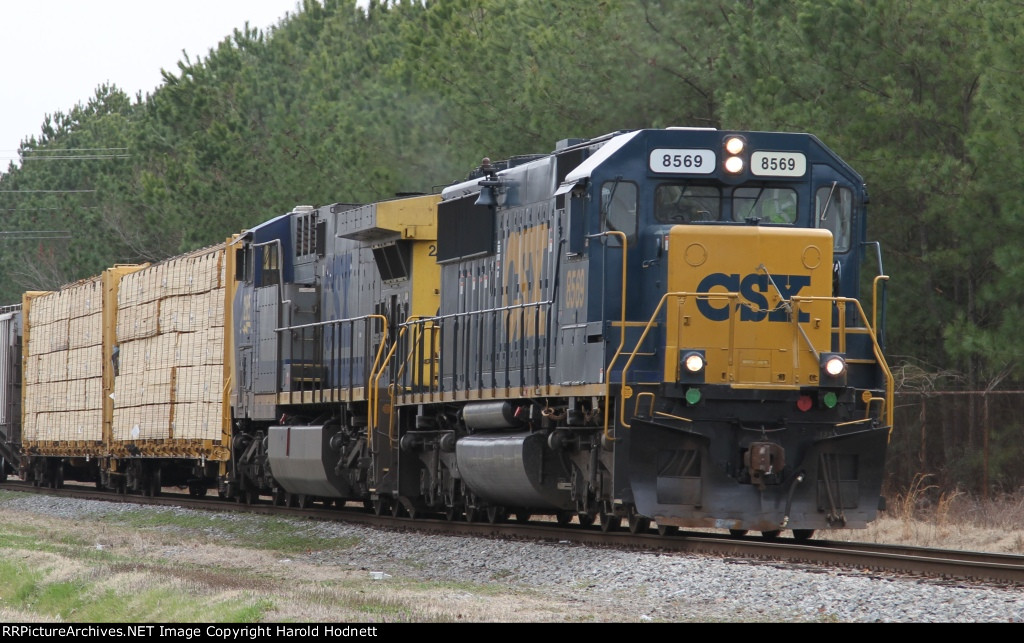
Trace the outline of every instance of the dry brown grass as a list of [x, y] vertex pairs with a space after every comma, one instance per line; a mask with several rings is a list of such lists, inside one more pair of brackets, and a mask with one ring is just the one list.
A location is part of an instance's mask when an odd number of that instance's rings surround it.
[[931, 476], [918, 474], [909, 489], [893, 494], [887, 499], [888, 509], [865, 530], [852, 532], [836, 531], [823, 532], [819, 537], [834, 540], [871, 542], [1024, 555], [1024, 490], [987, 499], [978, 498], [957, 490], [943, 490], [930, 482]]

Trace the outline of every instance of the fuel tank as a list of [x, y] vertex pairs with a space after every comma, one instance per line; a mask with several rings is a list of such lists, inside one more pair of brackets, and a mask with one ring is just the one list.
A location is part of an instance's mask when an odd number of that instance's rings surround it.
[[563, 462], [559, 454], [547, 448], [545, 433], [520, 432], [516, 433], [481, 433], [461, 438], [456, 444], [456, 454], [460, 473], [465, 484], [479, 497], [495, 505], [510, 507], [525, 507], [537, 509], [568, 509], [573, 507], [570, 491], [571, 474], [568, 463]]
[[338, 452], [331, 447], [331, 439], [340, 429], [334, 425], [311, 425], [307, 426], [272, 426], [269, 430], [268, 455], [272, 475], [287, 492], [321, 497], [348, 496], [349, 488], [348, 482], [334, 471], [338, 458]]

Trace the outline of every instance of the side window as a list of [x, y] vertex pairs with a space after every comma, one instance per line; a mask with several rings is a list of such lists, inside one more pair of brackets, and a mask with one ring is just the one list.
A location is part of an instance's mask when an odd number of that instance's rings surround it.
[[259, 250], [261, 254], [262, 266], [260, 282], [257, 286], [266, 286], [280, 284], [280, 269], [278, 259], [278, 255], [279, 241], [274, 243], [261, 246]]
[[839, 186], [834, 183], [829, 186], [820, 188], [815, 193], [815, 213], [816, 227], [829, 229], [833, 233], [834, 243], [834, 252], [839, 253], [850, 250], [853, 206], [853, 193], [849, 188]]
[[719, 221], [721, 213], [720, 192], [716, 187], [679, 184], [663, 184], [656, 187], [654, 214], [656, 220], [663, 223], [687, 223], [695, 221]]
[[252, 254], [251, 249], [247, 246], [235, 248], [235, 280], [241, 282], [243, 281], [251, 283], [253, 278], [252, 259]]
[[767, 223], [795, 223], [797, 216], [797, 194], [795, 190], [790, 188], [744, 187], [733, 191], [733, 220], [738, 221], [744, 221], [751, 218], [756, 218]]
[[[601, 231], [620, 231], [626, 234], [628, 244], [635, 238], [637, 222], [637, 186], [631, 182], [617, 180], [604, 183], [601, 189]], [[613, 237], [609, 243], [618, 244], [618, 239]]]

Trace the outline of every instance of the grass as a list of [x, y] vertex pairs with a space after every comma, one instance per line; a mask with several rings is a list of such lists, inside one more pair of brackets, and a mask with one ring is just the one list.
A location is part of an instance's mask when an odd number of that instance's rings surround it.
[[285, 555], [327, 549], [343, 549], [358, 544], [358, 538], [322, 537], [296, 526], [295, 522], [274, 518], [243, 516], [232, 516], [228, 520], [222, 515], [209, 515], [183, 511], [135, 511], [122, 514], [108, 514], [102, 518], [108, 522], [122, 524], [137, 528], [163, 528], [208, 533], [211, 540], [227, 540], [240, 546], [273, 551]]
[[882, 513], [866, 530], [850, 532], [840, 531], [822, 533], [820, 537], [829, 539], [911, 545], [960, 550], [973, 550], [1024, 555], [1024, 489], [1012, 494], [1000, 494], [988, 499], [979, 498], [955, 489], [942, 489], [930, 482], [931, 476], [918, 474], [908, 489], [893, 493], [887, 498], [888, 510]]
[[[166, 623], [355, 622], [451, 622], [463, 620], [558, 620], [559, 610], [543, 612], [544, 598], [525, 591], [486, 584], [430, 582], [393, 576], [382, 585], [357, 566], [319, 566], [288, 558], [315, 552], [337, 558], [359, 541], [355, 538], [329, 538], [316, 534], [316, 523], [263, 517], [206, 514], [163, 508], [145, 508], [69, 520], [19, 512], [4, 507], [4, 498], [0, 498], [0, 622]], [[7, 500], [21, 496], [5, 494]]]
[[[349, 554], [359, 539], [324, 537], [316, 522], [257, 516], [205, 514], [168, 508], [141, 508], [68, 519], [18, 511], [5, 505], [23, 495], [0, 492], [0, 622], [264, 623], [356, 622], [360, 623], [453, 622], [601, 622], [615, 620], [616, 610], [607, 607], [596, 611], [583, 600], [562, 600], [500, 581], [505, 574], [496, 572], [492, 583], [422, 581], [414, 577], [425, 563], [417, 560], [394, 560], [396, 568], [407, 570], [407, 576], [391, 568], [387, 581], [373, 581], [358, 554]], [[824, 532], [821, 538], [903, 544], [1024, 554], [1024, 492], [983, 501], [963, 493], [939, 490], [923, 475], [908, 489], [887, 499], [890, 509], [865, 531]]]

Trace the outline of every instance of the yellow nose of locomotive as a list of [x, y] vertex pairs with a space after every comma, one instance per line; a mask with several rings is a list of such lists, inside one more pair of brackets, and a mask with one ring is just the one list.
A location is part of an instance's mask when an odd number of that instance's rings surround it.
[[704, 355], [703, 383], [730, 385], [734, 387], [769, 387], [792, 388], [818, 385], [821, 371], [820, 354], [831, 350], [833, 236], [826, 230], [749, 226], [677, 226], [669, 235], [669, 292], [681, 293], [667, 313], [666, 381], [692, 381], [693, 370], [687, 368], [687, 361], [698, 351]]

